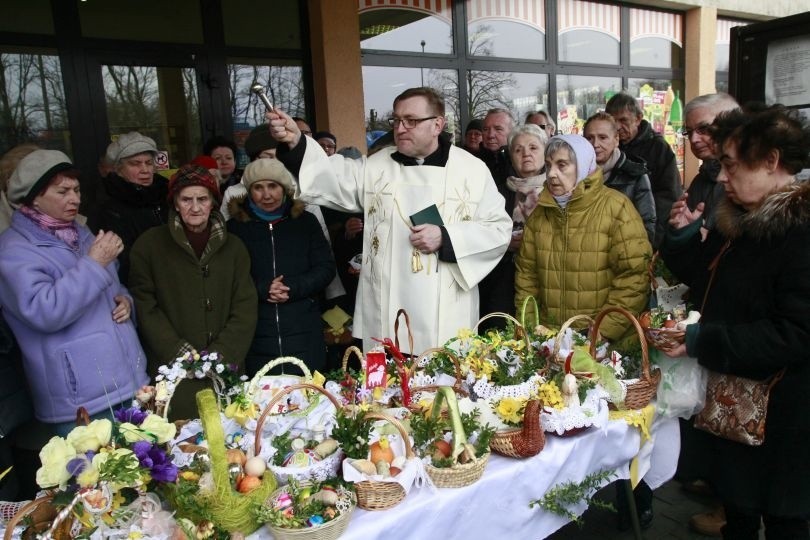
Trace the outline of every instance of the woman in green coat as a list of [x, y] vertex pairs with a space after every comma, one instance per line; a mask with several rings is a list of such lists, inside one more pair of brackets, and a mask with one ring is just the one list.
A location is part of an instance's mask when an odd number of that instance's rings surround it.
[[[207, 169], [195, 165], [185, 165], [173, 176], [169, 185], [169, 201], [171, 206], [168, 224], [148, 230], [136, 242], [131, 253], [130, 290], [135, 301], [140, 335], [148, 360], [149, 375], [155, 377], [159, 366], [172, 364], [175, 359], [192, 350], [218, 353], [219, 357], [242, 372], [244, 368], [244, 359], [255, 330], [257, 315], [257, 298], [250, 274], [250, 258], [241, 240], [227, 233], [224, 220], [219, 211], [219, 191], [214, 178]], [[202, 382], [182, 382], [171, 402], [171, 416], [175, 418], [196, 418], [197, 413], [194, 401], [196, 391], [203, 386]]]

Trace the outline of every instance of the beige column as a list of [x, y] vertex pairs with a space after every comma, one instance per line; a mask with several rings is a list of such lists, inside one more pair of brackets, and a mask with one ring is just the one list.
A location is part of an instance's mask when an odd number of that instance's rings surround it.
[[[717, 11], [716, 7], [699, 7], [686, 11], [685, 16], [685, 93], [683, 97], [684, 105], [690, 100], [701, 95], [715, 92], [715, 56]], [[691, 154], [687, 141], [684, 156], [684, 181], [687, 186], [698, 172], [700, 161]]]
[[366, 152], [364, 106], [359, 31], [358, 4], [356, 0], [308, 0], [310, 31], [310, 42], [312, 53], [316, 125], [311, 126], [315, 130], [328, 130], [335, 134], [339, 148], [346, 146], [357, 146], [362, 152]]

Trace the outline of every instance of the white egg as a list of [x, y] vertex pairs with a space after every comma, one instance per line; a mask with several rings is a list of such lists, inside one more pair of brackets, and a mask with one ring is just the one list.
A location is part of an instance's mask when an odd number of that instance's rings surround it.
[[244, 466], [244, 471], [248, 476], [261, 477], [265, 471], [267, 467], [266, 462], [262, 458], [258, 457], [252, 457], [247, 460]]

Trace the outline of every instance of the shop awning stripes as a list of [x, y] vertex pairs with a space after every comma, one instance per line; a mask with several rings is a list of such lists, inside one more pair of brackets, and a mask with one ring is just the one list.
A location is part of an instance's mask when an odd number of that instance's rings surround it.
[[559, 27], [559, 33], [580, 29], [587, 29], [606, 33], [620, 41], [621, 10], [619, 6], [576, 0], [558, 0], [557, 4]]
[[679, 14], [630, 8], [630, 36], [631, 42], [641, 38], [652, 37], [657, 37], [669, 40], [682, 47], [683, 31], [683, 16]]
[[527, 24], [536, 28], [545, 34], [545, 2], [541, 0], [473, 0], [467, 4], [467, 14], [469, 23], [487, 19], [502, 19]]
[[359, 13], [382, 9], [403, 9], [421, 12], [438, 17], [450, 23], [452, 15], [452, 0], [358, 0], [358, 7]]
[[728, 45], [731, 41], [731, 28], [739, 26], [746, 26], [748, 23], [740, 21], [735, 21], [724, 19], [717, 19], [717, 32], [716, 39], [718, 44]]

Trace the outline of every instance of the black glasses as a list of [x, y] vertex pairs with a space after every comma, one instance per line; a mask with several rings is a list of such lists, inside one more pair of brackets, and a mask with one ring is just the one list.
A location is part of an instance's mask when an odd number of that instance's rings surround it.
[[429, 116], [431, 117], [419, 118], [401, 118], [393, 117], [388, 119], [388, 124], [393, 128], [397, 128], [401, 124], [407, 129], [413, 129], [418, 124], [425, 121], [434, 119], [439, 118], [436, 116]]
[[701, 136], [706, 135], [711, 133], [711, 124], [704, 124], [699, 125], [692, 129], [684, 128], [681, 130], [681, 134], [688, 139], [691, 137], [692, 133], [696, 133]]
[[545, 130], [546, 128], [547, 130], [547, 124], [534, 124], [536, 125], [540, 128]]

